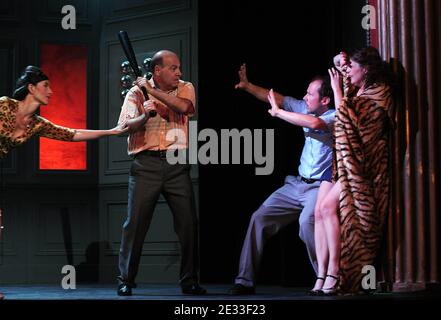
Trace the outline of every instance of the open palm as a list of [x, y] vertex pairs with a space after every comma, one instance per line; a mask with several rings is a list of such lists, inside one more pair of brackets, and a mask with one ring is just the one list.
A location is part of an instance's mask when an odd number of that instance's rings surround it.
[[245, 89], [249, 82], [247, 78], [246, 69], [246, 65], [245, 63], [241, 65], [241, 66], [238, 73], [239, 77], [239, 84], [238, 82], [235, 86], [235, 89]]

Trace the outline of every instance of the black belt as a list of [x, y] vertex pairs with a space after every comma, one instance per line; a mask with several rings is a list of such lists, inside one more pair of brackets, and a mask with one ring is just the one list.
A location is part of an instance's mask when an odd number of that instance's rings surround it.
[[168, 150], [144, 150], [146, 151], [142, 151], [142, 153], [148, 155], [161, 158], [166, 158]]
[[309, 184], [315, 183], [316, 182], [320, 180], [316, 179], [308, 179], [301, 176], [301, 180], [306, 183]]
[[[180, 150], [181, 149], [177, 149], [173, 150], [145, 150], [139, 153], [139, 154], [143, 154], [161, 158], [161, 159], [165, 159], [167, 157], [167, 153], [170, 152], [175, 156], [177, 156], [177, 155]], [[184, 148], [183, 150], [185, 150]]]

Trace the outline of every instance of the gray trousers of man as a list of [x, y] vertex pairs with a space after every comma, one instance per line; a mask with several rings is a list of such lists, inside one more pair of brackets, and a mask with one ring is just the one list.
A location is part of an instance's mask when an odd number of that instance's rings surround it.
[[239, 272], [235, 280], [235, 283], [247, 286], [255, 286], [255, 281], [266, 240], [277, 233], [283, 227], [299, 218], [299, 232], [300, 238], [305, 242], [311, 264], [317, 274], [317, 263], [314, 238], [314, 210], [320, 181], [308, 184], [296, 176], [287, 176], [284, 185], [269, 196], [259, 209], [253, 213], [242, 248], [239, 266]]
[[174, 228], [180, 242], [181, 252], [180, 286], [190, 286], [198, 281], [199, 258], [198, 253], [198, 232], [197, 219], [194, 195], [190, 175], [190, 165], [184, 164], [178, 164], [172, 165], [168, 163], [166, 158], [161, 158], [140, 152], [135, 158], [131, 166], [128, 189], [128, 215], [122, 230], [122, 238], [119, 255], [119, 266], [120, 274], [117, 280], [135, 288], [135, 278], [137, 274], [145, 237], [151, 222], [156, 204], [161, 192], [166, 200], [172, 212], [174, 221]]

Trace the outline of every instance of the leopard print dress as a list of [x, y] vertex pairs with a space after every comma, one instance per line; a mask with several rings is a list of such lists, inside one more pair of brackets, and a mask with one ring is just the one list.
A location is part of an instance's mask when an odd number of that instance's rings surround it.
[[355, 293], [362, 290], [363, 266], [373, 265], [379, 251], [386, 214], [388, 210], [389, 188], [389, 177], [388, 173], [389, 159], [388, 151], [389, 129], [391, 123], [392, 99], [390, 87], [382, 84], [374, 84], [355, 97], [355, 88], [351, 87], [346, 67], [342, 70], [345, 87], [345, 93], [341, 103], [336, 113], [335, 134], [335, 156], [336, 176], [341, 184], [341, 190], [339, 206], [341, 241], [340, 276], [341, 276], [340, 291], [348, 293]]
[[76, 131], [72, 129], [56, 125], [44, 118], [36, 115], [34, 115], [24, 134], [19, 137], [15, 138], [13, 136], [16, 124], [16, 116], [18, 109], [18, 101], [7, 97], [0, 97], [0, 158], [5, 157], [10, 150], [24, 143], [34, 135], [45, 137], [52, 139], [66, 141], [72, 141]]

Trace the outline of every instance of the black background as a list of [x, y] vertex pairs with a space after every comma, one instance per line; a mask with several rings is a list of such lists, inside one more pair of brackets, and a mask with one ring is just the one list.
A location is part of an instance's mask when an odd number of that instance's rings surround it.
[[[309, 1], [289, 3], [285, 1], [260, 2], [254, 1], [199, 1], [199, 107], [198, 130], [206, 128], [221, 129], [270, 128], [275, 130], [274, 172], [267, 176], [255, 176], [255, 165], [200, 165], [200, 207], [201, 277], [204, 282], [233, 282], [237, 272], [241, 247], [251, 215], [269, 195], [282, 185], [286, 175], [296, 175], [301, 151], [304, 141], [302, 130], [279, 119], [273, 119], [267, 112], [269, 105], [242, 91], [235, 90], [234, 86], [238, 81], [237, 73], [241, 63], [246, 62], [250, 82], [299, 99], [303, 98], [310, 79], [317, 74], [327, 74], [327, 70], [332, 64], [332, 57], [341, 50], [350, 50], [365, 45], [365, 34], [361, 26], [361, 9], [366, 1]], [[270, 240], [266, 246], [257, 284], [308, 286], [312, 283], [313, 276], [305, 246], [298, 236], [298, 222], [288, 226]]]
[[[346, 0], [289, 2], [280, 0], [265, 2], [242, 0], [211, 1], [201, 0], [189, 9], [198, 8], [198, 71], [198, 127], [216, 129], [275, 129], [274, 173], [267, 176], [255, 176], [255, 165], [199, 165], [199, 197], [201, 260], [201, 281], [207, 283], [232, 283], [237, 272], [241, 247], [251, 215], [269, 195], [282, 185], [286, 174], [297, 174], [300, 154], [304, 141], [302, 130], [279, 119], [273, 119], [267, 112], [268, 104], [259, 101], [248, 94], [233, 88], [238, 80], [237, 71], [242, 62], [247, 62], [249, 80], [258, 85], [301, 99], [304, 95], [310, 79], [318, 73], [325, 74], [332, 63], [332, 57], [342, 49], [349, 50], [365, 45], [365, 34], [361, 27], [361, 9], [366, 0]], [[108, 38], [109, 28], [118, 22], [106, 23], [122, 1], [78, 2], [89, 4], [77, 12], [86, 22], [68, 36], [59, 26], [59, 10], [51, 11], [55, 1], [2, 1], [0, 7], [0, 24], [3, 31], [0, 35], [0, 52], [7, 52], [13, 64], [0, 66], [4, 75], [0, 84], [0, 95], [9, 95], [19, 73], [27, 64], [39, 64], [39, 42], [87, 44], [89, 50], [88, 89], [90, 93], [100, 92], [101, 66], [101, 52], [107, 40], [116, 41], [114, 37]], [[54, 189], [70, 196], [68, 203], [78, 201], [80, 193], [91, 208], [87, 216], [98, 225], [98, 199], [114, 199], [114, 192], [126, 202], [125, 182], [115, 190], [104, 191], [98, 186], [98, 141], [91, 142], [91, 173], [85, 176], [70, 173], [47, 175], [34, 174], [37, 167], [37, 138], [16, 149], [5, 162], [6, 182], [11, 195], [22, 198], [24, 190], [28, 193], [27, 202], [33, 207], [49, 198], [52, 202]], [[265, 249], [258, 284], [310, 286], [313, 276], [304, 244], [298, 237], [298, 222], [290, 225], [269, 241]], [[97, 94], [89, 94], [89, 104], [88, 128], [99, 128], [99, 121], [98, 106], [106, 96]], [[141, 19], [130, 25], [122, 10], [115, 15], [123, 28], [136, 27]], [[163, 14], [164, 24], [179, 25], [179, 19], [173, 19], [175, 13]], [[13, 222], [18, 226], [29, 225], [27, 215], [17, 215]], [[28, 240], [18, 233], [11, 232], [22, 240], [18, 242], [26, 249]], [[18, 167], [17, 172], [8, 169], [13, 163]], [[184, 70], [183, 79], [188, 80], [188, 70]], [[34, 227], [27, 235], [34, 238]], [[176, 17], [186, 14], [176, 10]], [[91, 238], [99, 235], [98, 231], [91, 234]], [[172, 6], [174, 1], [164, 1]]]

